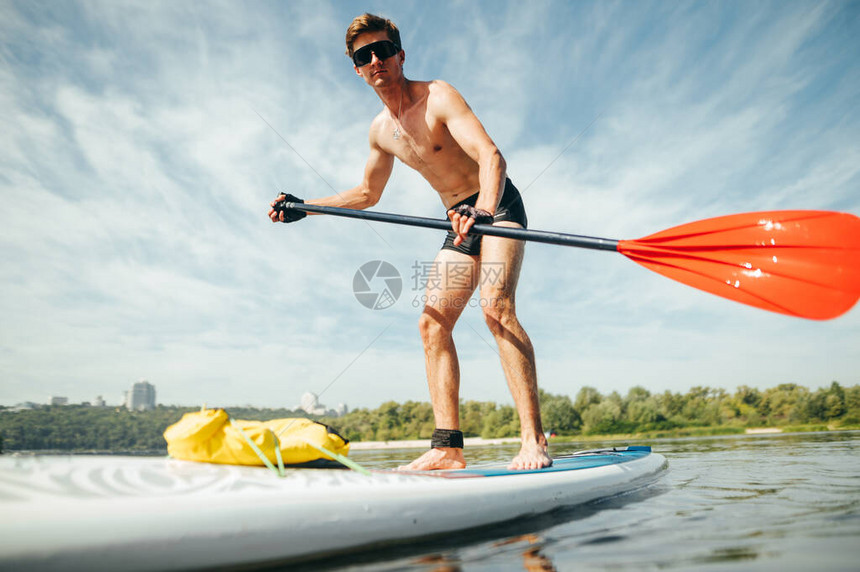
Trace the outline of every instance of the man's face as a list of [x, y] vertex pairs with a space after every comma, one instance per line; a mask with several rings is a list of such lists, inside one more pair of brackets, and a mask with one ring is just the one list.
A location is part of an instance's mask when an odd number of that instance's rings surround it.
[[[372, 87], [382, 87], [396, 83], [402, 77], [402, 64], [405, 58], [402, 49], [399, 53], [383, 60], [379, 59], [374, 52], [371, 62], [361, 67], [354, 66], [355, 71]], [[366, 45], [379, 41], [389, 40], [387, 33], [382, 31], [364, 33], [358, 36], [353, 45], [354, 52]]]

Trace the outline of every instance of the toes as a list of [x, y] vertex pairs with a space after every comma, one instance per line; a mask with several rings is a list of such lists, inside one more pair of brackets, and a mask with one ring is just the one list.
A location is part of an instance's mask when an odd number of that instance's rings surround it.
[[551, 466], [553, 461], [549, 458], [525, 458], [525, 459], [516, 456], [508, 467], [509, 470], [535, 470]]

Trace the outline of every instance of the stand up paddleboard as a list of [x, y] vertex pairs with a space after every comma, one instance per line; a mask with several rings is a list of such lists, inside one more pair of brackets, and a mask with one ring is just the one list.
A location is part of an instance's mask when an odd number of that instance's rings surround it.
[[555, 459], [551, 468], [531, 471], [508, 471], [502, 463], [459, 470], [405, 473], [388, 470], [373, 471], [370, 475], [345, 470], [293, 469], [283, 479], [263, 468], [203, 464], [162, 458], [91, 456], [0, 456], [0, 570], [182, 570], [295, 561], [479, 527], [615, 495], [651, 483], [667, 466], [665, 458], [646, 447], [626, 447], [607, 450], [587, 451]]

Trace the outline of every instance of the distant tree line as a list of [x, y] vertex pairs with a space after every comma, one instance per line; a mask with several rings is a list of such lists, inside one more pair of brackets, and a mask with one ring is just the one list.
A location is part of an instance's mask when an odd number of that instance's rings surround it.
[[[123, 407], [96, 407], [77, 405], [44, 406], [31, 410], [20, 411], [0, 410], [0, 451], [28, 450], [113, 451], [136, 452], [166, 450], [166, 443], [162, 435], [166, 428], [180, 419], [184, 413], [200, 410], [196, 407], [172, 407], [160, 406], [150, 411], [130, 411]], [[234, 418], [259, 420], [297, 416], [296, 412], [285, 409], [230, 408], [229, 412]]]
[[[734, 393], [707, 387], [694, 387], [684, 394], [671, 392], [653, 393], [642, 387], [633, 387], [623, 396], [616, 391], [603, 395], [596, 388], [585, 386], [573, 397], [540, 392], [541, 410], [545, 430], [564, 436], [628, 434], [668, 432], [699, 428], [721, 433], [741, 431], [746, 427], [820, 425], [836, 428], [860, 427], [860, 385], [845, 387], [834, 381], [830, 386], [813, 391], [795, 384], [782, 384], [764, 391], [740, 385]], [[160, 406], [151, 411], [135, 412], [124, 409], [77, 406], [47, 406], [18, 412], [0, 409], [0, 446], [7, 451], [26, 450], [164, 451], [166, 444], [162, 435], [166, 427], [194, 408]], [[430, 403], [409, 401], [401, 404], [391, 400], [374, 409], [357, 409], [340, 418], [318, 418], [353, 441], [381, 440], [428, 439], [435, 426]], [[490, 438], [515, 437], [519, 432], [519, 420], [514, 407], [489, 402], [463, 401], [460, 407], [461, 428], [466, 436]], [[303, 412], [286, 409], [234, 408], [227, 408], [233, 418], [262, 420], [282, 417], [308, 416]]]
[[[671, 392], [653, 393], [642, 387], [632, 387], [624, 397], [616, 391], [603, 396], [597, 389], [587, 386], [581, 388], [574, 398], [539, 391], [544, 430], [566, 436], [628, 434], [708, 427], [726, 430], [750, 427], [819, 424], [849, 427], [860, 425], [860, 385], [844, 388], [834, 381], [830, 386], [813, 392], [797, 384], [784, 384], [762, 391], [742, 385], [732, 394], [722, 389], [696, 386], [684, 394]], [[434, 428], [432, 409], [428, 403], [410, 402], [401, 404], [391, 401], [374, 410], [358, 409], [340, 418], [326, 420], [352, 440], [388, 440], [429, 438]], [[461, 428], [466, 436], [489, 438], [514, 437], [519, 434], [519, 420], [514, 407], [487, 402], [466, 401], [460, 405]]]

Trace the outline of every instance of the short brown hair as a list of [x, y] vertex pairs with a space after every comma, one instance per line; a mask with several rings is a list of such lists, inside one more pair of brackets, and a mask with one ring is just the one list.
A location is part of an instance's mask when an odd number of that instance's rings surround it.
[[392, 42], [401, 50], [401, 44], [400, 33], [397, 27], [391, 20], [367, 13], [365, 13], [353, 19], [346, 33], [346, 54], [351, 58], [354, 52], [353, 45], [358, 36], [367, 32], [385, 31]]

